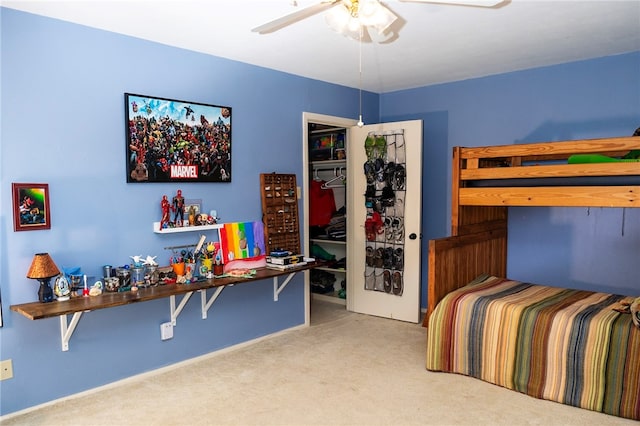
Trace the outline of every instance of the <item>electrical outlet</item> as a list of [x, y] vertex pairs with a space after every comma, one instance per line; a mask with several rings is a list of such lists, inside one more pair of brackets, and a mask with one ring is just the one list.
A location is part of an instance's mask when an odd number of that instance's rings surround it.
[[0, 361], [0, 380], [4, 380], [13, 378], [13, 373], [12, 360], [10, 359], [8, 360]]
[[161, 331], [161, 340], [165, 340], [172, 339], [173, 337], [173, 326], [171, 322], [164, 322], [166, 323], [162, 323], [160, 327]]

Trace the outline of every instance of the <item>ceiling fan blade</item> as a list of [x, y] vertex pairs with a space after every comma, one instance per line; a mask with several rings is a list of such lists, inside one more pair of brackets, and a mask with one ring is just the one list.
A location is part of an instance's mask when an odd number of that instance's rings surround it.
[[256, 32], [261, 34], [265, 34], [273, 32], [306, 18], [321, 12], [330, 8], [341, 2], [343, 0], [326, 0], [299, 10], [259, 26], [252, 29], [252, 32]]
[[464, 6], [479, 7], [493, 7], [508, 3], [511, 1], [509, 0], [398, 0], [401, 2], [429, 3], [437, 4], [450, 5]]

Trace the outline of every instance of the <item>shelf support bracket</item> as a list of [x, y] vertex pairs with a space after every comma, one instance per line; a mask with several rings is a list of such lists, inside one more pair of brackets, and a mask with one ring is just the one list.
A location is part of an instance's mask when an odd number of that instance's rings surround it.
[[61, 337], [62, 351], [69, 351], [69, 341], [81, 317], [83, 312], [81, 311], [74, 313], [70, 323], [67, 323], [67, 315], [60, 315]]
[[170, 295], [170, 302], [171, 324], [175, 327], [177, 318], [186, 304], [193, 293], [192, 291], [185, 294], [176, 308], [176, 295]]
[[208, 301], [207, 298], [206, 289], [200, 290], [201, 296], [201, 303], [202, 319], [207, 319], [207, 314], [209, 309], [221, 293], [226, 286], [221, 286], [216, 288], [214, 293]]
[[281, 285], [278, 284], [278, 277], [274, 277], [273, 279], [274, 289], [274, 301], [278, 301], [278, 297], [280, 293], [281, 293], [291, 280], [295, 274], [297, 272], [291, 272], [285, 279]]

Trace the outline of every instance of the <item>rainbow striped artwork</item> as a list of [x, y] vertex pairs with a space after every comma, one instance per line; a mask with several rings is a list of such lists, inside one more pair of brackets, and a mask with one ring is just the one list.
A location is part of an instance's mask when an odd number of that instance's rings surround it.
[[254, 222], [244, 222], [226, 223], [220, 231], [222, 253], [224, 258], [222, 262], [227, 263], [234, 260], [251, 258], [265, 254], [264, 231], [263, 223], [259, 221]]

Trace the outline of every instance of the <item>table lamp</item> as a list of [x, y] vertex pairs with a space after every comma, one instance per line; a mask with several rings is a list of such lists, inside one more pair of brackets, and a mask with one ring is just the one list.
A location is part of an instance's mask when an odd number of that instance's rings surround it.
[[27, 278], [36, 279], [40, 282], [40, 287], [38, 293], [40, 303], [41, 302], [49, 302], [53, 301], [53, 292], [49, 284], [51, 278], [61, 273], [48, 253], [38, 253], [35, 254], [31, 265], [26, 276]]

